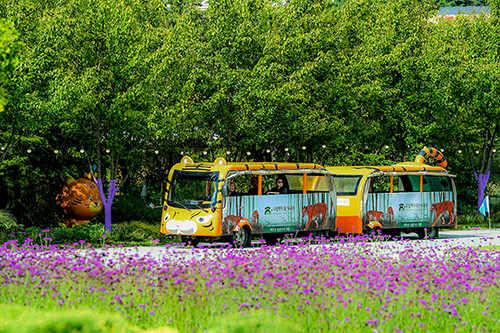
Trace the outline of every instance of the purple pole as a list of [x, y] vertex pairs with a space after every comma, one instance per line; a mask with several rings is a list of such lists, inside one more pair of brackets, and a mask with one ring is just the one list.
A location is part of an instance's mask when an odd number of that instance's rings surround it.
[[115, 193], [120, 189], [117, 187], [115, 188], [116, 184], [116, 180], [111, 180], [109, 186], [108, 193], [108, 197], [105, 196], [104, 191], [102, 179], [97, 179], [97, 183], [101, 198], [104, 207], [105, 217], [105, 232], [111, 232], [111, 220], [112, 222], [111, 214], [112, 210], [111, 209]]
[[478, 198], [477, 209], [479, 212], [479, 209], [484, 199], [484, 197], [486, 186], [488, 182], [490, 174], [490, 170], [485, 174], [479, 174], [479, 175], [475, 172], [474, 171], [474, 175], [478, 183]]

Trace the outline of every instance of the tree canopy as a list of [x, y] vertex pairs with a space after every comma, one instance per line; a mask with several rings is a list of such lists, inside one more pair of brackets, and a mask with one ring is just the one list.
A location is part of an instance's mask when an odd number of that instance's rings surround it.
[[[473, 206], [485, 188], [477, 187], [473, 172], [480, 175], [497, 170], [494, 163], [499, 111], [498, 90], [499, 18], [496, 2], [491, 3], [492, 15], [463, 16], [451, 21], [436, 18], [437, 6], [431, 2], [396, 0], [353, 0], [338, 2], [323, 0], [296, 0], [272, 2], [265, 0], [221, 0], [211, 2], [207, 11], [200, 11], [197, 1], [81, 0], [0, 0], [0, 80], [1, 130], [15, 139], [24, 138], [1, 167], [4, 175], [0, 187], [7, 189], [3, 205], [29, 220], [37, 213], [26, 211], [30, 201], [40, 202], [47, 192], [54, 198], [65, 174], [83, 174], [95, 165], [96, 176], [101, 182], [102, 194], [109, 202], [109, 217], [115, 192], [129, 173], [132, 187], [143, 182], [157, 184], [159, 192], [169, 167], [187, 153], [198, 161], [212, 161], [221, 155], [232, 161], [246, 160], [314, 162], [326, 165], [371, 165], [413, 160], [417, 152], [425, 145], [442, 149], [450, 162], [450, 172], [459, 174], [463, 207]], [[34, 183], [40, 192], [33, 198], [30, 188]], [[38, 204], [46, 212], [52, 209], [49, 204]]]

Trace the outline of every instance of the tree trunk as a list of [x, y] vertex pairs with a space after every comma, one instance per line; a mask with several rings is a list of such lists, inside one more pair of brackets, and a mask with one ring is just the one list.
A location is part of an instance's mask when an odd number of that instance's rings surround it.
[[108, 197], [105, 196], [104, 191], [102, 179], [97, 179], [97, 183], [104, 208], [105, 216], [105, 232], [111, 232], [111, 221], [112, 223], [111, 215], [112, 209], [112, 204], [115, 193], [120, 189], [116, 185], [116, 180], [114, 179], [110, 181], [108, 191]]

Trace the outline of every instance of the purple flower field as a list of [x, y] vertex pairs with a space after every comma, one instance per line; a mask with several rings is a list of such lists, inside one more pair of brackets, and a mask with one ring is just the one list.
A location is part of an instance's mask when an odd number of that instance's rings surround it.
[[229, 318], [251, 318], [254, 313], [266, 312], [299, 326], [303, 332], [326, 332], [339, 329], [343, 332], [500, 332], [500, 251], [456, 247], [451, 250], [439, 249], [433, 242], [415, 241], [382, 242], [364, 237], [336, 238], [332, 241], [307, 239], [272, 247], [262, 246], [249, 249], [211, 248], [185, 249], [167, 245], [161, 255], [138, 255], [136, 250], [117, 247], [97, 249], [74, 246], [42, 246], [9, 242], [0, 246], [0, 303], [22, 304], [49, 310], [60, 308], [94, 308], [103, 312], [120, 313], [134, 325], [144, 328], [172, 327], [181, 332], [214, 331], [213, 327]]

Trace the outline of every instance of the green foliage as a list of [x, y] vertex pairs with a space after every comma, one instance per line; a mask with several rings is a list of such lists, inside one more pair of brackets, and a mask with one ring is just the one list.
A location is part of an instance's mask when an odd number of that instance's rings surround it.
[[[132, 220], [159, 221], [159, 210], [149, 210], [138, 196], [137, 184], [146, 183], [157, 191], [150, 201], [159, 205], [168, 169], [181, 158], [181, 153], [191, 155], [195, 161], [212, 161], [221, 155], [234, 162], [247, 160], [313, 162], [325, 165], [377, 165], [412, 160], [424, 145], [444, 148], [450, 172], [457, 174], [461, 213], [473, 212], [478, 190], [471, 172], [492, 170], [492, 181], [500, 170], [494, 153], [499, 121], [499, 44], [498, 3], [492, 1], [492, 16], [465, 17], [449, 22], [432, 19], [437, 11], [432, 2], [395, 0], [311, 1], [295, 0], [273, 4], [264, 0], [225, 0], [213, 2], [205, 13], [196, 9], [197, 1], [169, 1], [153, 0], [85, 1], [0, 0], [0, 42], [0, 64], [3, 50], [18, 50], [5, 67], [0, 67], [0, 87], [7, 90], [9, 102], [0, 114], [0, 144], [7, 148], [0, 158], [0, 208], [7, 208], [26, 226], [55, 227], [57, 223], [58, 208], [53, 199], [61, 189], [61, 176], [67, 173], [80, 177], [94, 163], [98, 174], [108, 181], [116, 178], [120, 187], [112, 211], [115, 224]], [[128, 175], [131, 182], [121, 186], [120, 182]], [[467, 145], [473, 154], [465, 154]], [[453, 1], [439, 4], [455, 5]]]
[[20, 229], [23, 225], [18, 223], [18, 222], [15, 216], [9, 212], [5, 210], [0, 210], [0, 231], [7, 232], [16, 231]]
[[4, 243], [10, 240], [17, 240], [20, 245], [30, 241], [32, 244], [47, 245], [55, 244], [62, 245], [91, 246], [100, 247], [106, 245], [124, 245], [128, 246], [141, 245], [155, 245], [171, 243], [177, 239], [174, 236], [162, 234], [160, 230], [159, 220], [155, 225], [139, 221], [133, 221], [129, 223], [116, 224], [113, 228], [111, 232], [106, 232], [102, 223], [87, 224], [69, 229], [59, 227], [48, 229], [43, 229], [39, 227], [29, 227], [24, 230], [14, 229], [0, 231], [0, 243]]
[[82, 333], [127, 332], [138, 332], [138, 329], [128, 324], [126, 320], [119, 315], [115, 314], [108, 314], [93, 310], [83, 309], [79, 310], [62, 308], [56, 311], [44, 311], [25, 306], [20, 306], [9, 304], [0, 304], [0, 319], [1, 323], [0, 328], [0, 333], [29, 333], [33, 332], [46, 333]]
[[0, 17], [0, 114], [4, 109], [4, 107], [7, 102], [5, 86], [9, 78], [17, 65], [19, 60], [18, 57], [23, 44], [16, 40], [18, 36], [17, 32], [13, 27], [12, 23]]
[[207, 332], [214, 333], [275, 333], [286, 332], [295, 333], [303, 332], [304, 328], [297, 322], [282, 315], [278, 315], [266, 310], [254, 310], [252, 311], [229, 314], [224, 316], [224, 319], [218, 318], [214, 318], [213, 322], [209, 327]]
[[115, 225], [111, 233], [107, 233], [105, 241], [108, 244], [121, 244], [136, 245], [140, 244], [145, 245], [150, 245], [171, 243], [175, 240], [175, 236], [167, 235], [160, 233], [160, 224], [153, 225], [139, 221], [131, 221], [133, 222]]
[[113, 206], [113, 219], [116, 224], [133, 221], [141, 220], [151, 224], [159, 223], [161, 219], [161, 209], [152, 209], [148, 206], [151, 203], [156, 206], [162, 206], [162, 200], [163, 194], [152, 187], [148, 187], [148, 196], [145, 201], [140, 197], [141, 187], [130, 185], [122, 188], [118, 194], [117, 192]]

